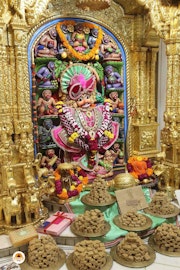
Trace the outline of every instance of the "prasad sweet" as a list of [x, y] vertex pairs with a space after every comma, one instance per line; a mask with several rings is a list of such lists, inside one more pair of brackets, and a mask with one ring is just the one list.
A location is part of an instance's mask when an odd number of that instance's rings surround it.
[[84, 240], [82, 241], [77, 243], [75, 246], [73, 254], [72, 261], [73, 265], [79, 270], [90, 270], [88, 269], [95, 270], [101, 270], [104, 265], [105, 265], [107, 260], [106, 261], [107, 256], [104, 244], [101, 241], [97, 240]]
[[162, 215], [168, 215], [173, 213], [175, 209], [175, 206], [172, 204], [171, 204], [169, 199], [165, 193], [163, 192], [156, 192], [150, 204], [149, 203], [148, 211], [149, 211], [155, 214]]
[[147, 221], [145, 216], [141, 214], [134, 211], [130, 211], [126, 213], [121, 216], [120, 217], [120, 222], [125, 226], [133, 227], [137, 227], [145, 225]]
[[96, 204], [108, 203], [111, 200], [111, 196], [107, 190], [107, 184], [105, 180], [101, 178], [96, 178], [93, 183], [92, 186], [92, 187], [89, 193], [86, 197], [89, 203]]
[[28, 251], [28, 263], [31, 267], [35, 268], [39, 268], [42, 269], [51, 267], [51, 270], [59, 261], [64, 260], [64, 253], [61, 252], [55, 241], [51, 236], [47, 235], [42, 237], [38, 239], [34, 239], [29, 242]]
[[74, 229], [83, 233], [85, 233], [91, 234], [97, 233], [105, 230], [106, 225], [103, 213], [101, 213], [101, 211], [97, 209], [92, 209], [94, 210], [87, 211], [86, 210], [84, 214], [81, 214], [77, 217], [73, 223], [74, 227]]
[[155, 243], [158, 247], [160, 249], [163, 251], [174, 252], [180, 252], [180, 229], [176, 226], [172, 224], [168, 224], [164, 223], [163, 224], [156, 228], [153, 238]]
[[135, 233], [133, 232], [129, 232], [121, 242], [117, 245], [116, 250], [117, 255], [125, 260], [129, 262], [142, 262], [150, 260], [150, 254], [148, 250], [148, 246], [144, 244], [143, 240]]

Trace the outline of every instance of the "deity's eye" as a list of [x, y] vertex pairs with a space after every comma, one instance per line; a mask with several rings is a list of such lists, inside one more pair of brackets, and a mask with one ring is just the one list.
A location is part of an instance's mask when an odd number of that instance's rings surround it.
[[79, 102], [83, 100], [83, 98], [81, 97], [79, 98], [78, 99]]

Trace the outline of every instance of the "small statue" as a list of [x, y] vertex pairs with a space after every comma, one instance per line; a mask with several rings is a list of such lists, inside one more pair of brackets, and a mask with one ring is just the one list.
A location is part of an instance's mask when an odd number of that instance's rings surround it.
[[121, 148], [119, 143], [115, 142], [113, 146], [110, 151], [111, 151], [111, 154], [113, 159], [113, 163], [114, 165], [119, 164], [123, 164], [124, 162], [124, 153], [122, 149]]
[[106, 150], [103, 156], [99, 160], [99, 166], [94, 170], [97, 170], [98, 174], [96, 175], [102, 177], [100, 178], [105, 178], [109, 177], [113, 175], [113, 157], [110, 150]]
[[71, 38], [73, 42], [73, 45], [72, 45], [76, 51], [81, 52], [85, 51], [88, 47], [88, 44], [87, 44], [85, 35], [83, 25], [80, 23], [79, 23], [75, 25], [74, 30], [75, 30], [73, 34], [72, 33], [72, 38]]
[[49, 89], [47, 89], [42, 92], [42, 97], [39, 97], [37, 106], [38, 116], [40, 117], [46, 115], [55, 115], [57, 114], [57, 110], [55, 106], [56, 102], [54, 98], [52, 96], [52, 91]]
[[123, 103], [118, 96], [118, 92], [116, 91], [114, 91], [109, 94], [109, 98], [111, 99], [112, 112], [115, 113], [124, 114], [124, 105]]
[[22, 194], [24, 201], [24, 209], [26, 221], [27, 223], [31, 223], [33, 219], [38, 219], [40, 215], [40, 207], [41, 209], [40, 202], [40, 194], [39, 189], [35, 187], [35, 180], [32, 175], [27, 175], [29, 176], [26, 176], [27, 189], [25, 193]]
[[115, 59], [116, 60], [122, 61], [122, 58], [121, 53], [119, 49], [115, 43], [113, 42], [112, 41], [108, 35], [104, 35], [102, 43], [100, 48], [100, 52], [104, 60], [110, 59], [109, 60]]
[[53, 123], [52, 119], [45, 119], [43, 122], [43, 126], [39, 126], [38, 129], [39, 139], [40, 147], [43, 148], [47, 148], [47, 146], [52, 145], [54, 145], [54, 143], [51, 136], [51, 131], [54, 126]]
[[57, 33], [55, 28], [53, 28], [48, 31], [48, 32], [43, 35], [39, 41], [38, 45], [35, 48], [35, 56], [38, 57], [55, 57], [57, 53], [57, 43], [56, 36], [57, 38]]
[[89, 37], [87, 43], [88, 41], [89, 48], [92, 49], [93, 48], [98, 36], [98, 29], [96, 28], [92, 28], [94, 29], [91, 29]]
[[56, 79], [55, 76], [55, 66], [54, 62], [50, 61], [47, 66], [47, 67], [45, 66], [41, 67], [36, 74], [36, 76], [38, 87], [45, 88], [53, 88], [54, 86], [51, 81], [51, 80], [55, 80]]
[[123, 84], [120, 74], [116, 71], [115, 71], [113, 66], [109, 65], [107, 67], [106, 65], [105, 72], [105, 83], [107, 91], [109, 89], [117, 89], [122, 88]]
[[[58, 46], [58, 54], [59, 54], [63, 57], [61, 58], [66, 58], [67, 56], [66, 50], [64, 46], [63, 47], [63, 43], [60, 38], [58, 34], [57, 36]], [[73, 45], [73, 42], [71, 40], [70, 33], [68, 29], [67, 25], [63, 24], [61, 25], [61, 29], [66, 38], [70, 45]]]
[[17, 193], [16, 187], [16, 183], [14, 179], [13, 178], [8, 180], [8, 196], [5, 196], [3, 199], [3, 210], [5, 219], [5, 223], [8, 225], [11, 225], [12, 221], [11, 219], [12, 217], [16, 217], [16, 225], [21, 225], [22, 223], [22, 210], [21, 199], [21, 195]]
[[55, 150], [53, 149], [47, 149], [45, 153], [47, 154], [43, 156], [41, 162], [41, 167], [45, 167], [49, 169], [48, 170], [53, 172], [57, 167], [60, 163], [60, 159], [58, 157], [55, 153]]
[[34, 151], [31, 135], [26, 132], [23, 132], [20, 134], [19, 147], [20, 161], [22, 162], [31, 163], [34, 157]]

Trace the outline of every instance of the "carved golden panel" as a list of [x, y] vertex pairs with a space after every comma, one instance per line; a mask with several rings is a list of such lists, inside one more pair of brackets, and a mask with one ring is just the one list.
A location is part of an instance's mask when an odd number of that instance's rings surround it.
[[142, 154], [151, 155], [153, 152], [153, 154], [157, 152], [157, 124], [151, 124], [147, 125], [133, 125], [133, 132], [134, 142], [133, 149], [133, 153], [137, 155], [144, 155]]

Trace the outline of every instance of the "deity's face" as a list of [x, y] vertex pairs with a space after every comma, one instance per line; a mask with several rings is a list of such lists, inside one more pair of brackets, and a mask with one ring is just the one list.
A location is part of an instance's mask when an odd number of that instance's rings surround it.
[[43, 123], [44, 127], [47, 129], [49, 129], [53, 127], [53, 123], [51, 119], [45, 119]]
[[114, 146], [114, 150], [116, 150], [116, 151], [120, 149], [120, 147], [118, 143], [115, 143]]
[[110, 98], [114, 99], [112, 100], [117, 100], [118, 98], [118, 93], [116, 92], [112, 92], [110, 96]]
[[78, 98], [77, 103], [78, 107], [80, 107], [86, 109], [90, 107], [93, 102], [92, 95], [90, 93], [86, 93], [82, 95]]
[[110, 40], [108, 36], [109, 35], [104, 35], [103, 39], [103, 43], [106, 44], [108, 44]]
[[82, 33], [83, 31], [83, 25], [81, 24], [77, 24], [75, 27], [75, 31], [79, 33]]
[[42, 95], [45, 100], [49, 100], [51, 98], [52, 94], [53, 93], [49, 90], [44, 90]]
[[49, 33], [50, 37], [53, 39], [55, 39], [57, 35], [56, 29], [54, 28], [50, 30]]
[[48, 149], [46, 153], [49, 158], [53, 157], [55, 153], [54, 149]]
[[108, 75], [112, 74], [113, 70], [113, 67], [111, 66], [107, 66], [105, 69], [105, 74]]
[[91, 33], [93, 37], [97, 37], [98, 35], [98, 29], [94, 28], [93, 28], [91, 32]]
[[48, 67], [50, 71], [52, 71], [56, 68], [55, 67], [54, 61], [53, 63], [52, 61], [48, 63]]

